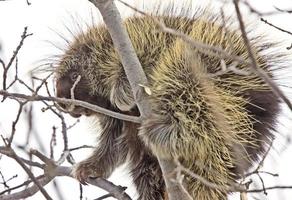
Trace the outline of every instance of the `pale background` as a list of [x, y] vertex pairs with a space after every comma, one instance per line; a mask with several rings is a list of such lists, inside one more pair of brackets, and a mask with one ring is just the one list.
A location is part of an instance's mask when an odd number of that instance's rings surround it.
[[[57, 48], [50, 44], [50, 41], [60, 47], [64, 47], [64, 41], [60, 38], [59, 34], [63, 35], [67, 38], [72, 38], [65, 26], [74, 32], [79, 29], [74, 22], [78, 21], [81, 25], [92, 22], [92, 16], [97, 21], [100, 16], [92, 5], [85, 0], [31, 0], [32, 5], [28, 6], [25, 0], [10, 0], [3, 2], [0, 1], [0, 40], [2, 44], [2, 50], [0, 57], [7, 63], [19, 41], [24, 27], [28, 25], [28, 31], [34, 35], [25, 40], [25, 43], [18, 56], [19, 60], [19, 76], [25, 79], [29, 73], [29, 71], [37, 66], [49, 56], [61, 53]], [[292, 185], [292, 162], [291, 158], [292, 152], [292, 145], [287, 144], [287, 137], [291, 138], [291, 115], [286, 107], [287, 106], [283, 106], [283, 112], [280, 117], [280, 124], [278, 129], [277, 138], [271, 151], [264, 165], [264, 170], [275, 173], [279, 173], [280, 177], [263, 176], [266, 186], [283, 185]], [[34, 124], [35, 133], [39, 135], [48, 153], [50, 139], [53, 125], [58, 126], [60, 131], [60, 123], [58, 119], [49, 112], [41, 113], [42, 104], [36, 102]], [[95, 136], [87, 132], [94, 132], [89, 128], [85, 118], [81, 118], [81, 122], [75, 127], [68, 132], [69, 136], [69, 147], [75, 147], [84, 144], [94, 144]], [[11, 124], [16, 115], [18, 105], [9, 100], [4, 103], [0, 103], [0, 135], [9, 136], [11, 129]], [[18, 177], [9, 182], [10, 187], [23, 182], [25, 174], [19, 166], [13, 161], [3, 156], [0, 160], [0, 169], [6, 179], [18, 173]], [[57, 179], [66, 200], [75, 200], [79, 199], [79, 186], [78, 182], [70, 178], [62, 177]], [[263, 11], [273, 11], [275, 6], [284, 9], [292, 9], [292, 0], [279, 0], [275, 1], [267, 0], [254, 0], [250, 3], [257, 9]], [[262, 24], [256, 16], [248, 14], [248, 19], [255, 22], [257, 19], [261, 27], [259, 29], [270, 36], [271, 40], [281, 39], [285, 42], [282, 49], [290, 45], [292, 41], [292, 36], [275, 30]], [[135, 199], [135, 191], [127, 174], [126, 165], [119, 170], [109, 179], [117, 185], [128, 186], [127, 192]], [[292, 14], [282, 14], [266, 17], [265, 18], [277, 25], [286, 29], [292, 31]], [[267, 196], [262, 195], [257, 199], [282, 200], [288, 200], [292, 199], [292, 190], [277, 190], [275, 191], [269, 191]], [[18, 144], [23, 144], [27, 126], [23, 115], [21, 121], [17, 127], [17, 132], [15, 140]], [[93, 199], [98, 197], [104, 193], [95, 187], [88, 186], [84, 188], [84, 197], [88, 199]], [[128, 1], [128, 2], [141, 8], [153, 4], [154, 0], [136, 1]], [[84, 159], [90, 150], [82, 150], [73, 154], [77, 161]], [[58, 144], [55, 155], [57, 158], [62, 148], [61, 134], [59, 130], [57, 141]], [[33, 148], [39, 149], [39, 145], [34, 136], [32, 136], [32, 142], [26, 149]], [[54, 199], [58, 199], [50, 183], [45, 187]], [[214, 12], [218, 12], [221, 5], [220, 1], [213, 1], [212, 5]], [[130, 10], [118, 4], [118, 6], [124, 16], [132, 13]], [[44, 199], [39, 193], [28, 199], [33, 200]], [[224, 9], [231, 13], [233, 12], [233, 6], [225, 6]], [[68, 124], [72, 124], [76, 121], [68, 116], [66, 119]], [[13, 88], [17, 91], [28, 93], [22, 88]], [[239, 200], [239, 196], [235, 195], [229, 199]], [[289, 83], [289, 77], [285, 76], [286, 84]], [[0, 191], [4, 188], [0, 184]], [[2, 77], [0, 77], [0, 83], [2, 83]], [[21, 151], [19, 155], [23, 155]]]

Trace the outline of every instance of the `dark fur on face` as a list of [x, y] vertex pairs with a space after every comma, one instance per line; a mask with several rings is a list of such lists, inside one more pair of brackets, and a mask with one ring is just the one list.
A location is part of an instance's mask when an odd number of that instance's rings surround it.
[[[84, 78], [81, 78], [80, 82], [79, 82], [74, 90], [74, 98], [78, 100], [84, 101], [89, 103], [97, 105], [104, 108], [110, 109], [111, 106], [109, 101], [102, 97], [97, 95], [90, 95], [86, 88], [88, 84]], [[56, 82], [56, 93], [57, 97], [71, 99], [71, 89], [76, 79], [79, 74], [78, 72], [74, 70], [75, 71], [69, 71], [67, 75], [67, 76], [60, 77]], [[83, 114], [87, 116], [89, 116], [93, 114], [94, 113], [90, 110], [79, 106], [75, 106], [73, 110], [69, 112], [70, 115], [74, 117], [79, 117]], [[68, 109], [68, 105], [67, 105], [60, 103], [59, 104], [64, 110]]]

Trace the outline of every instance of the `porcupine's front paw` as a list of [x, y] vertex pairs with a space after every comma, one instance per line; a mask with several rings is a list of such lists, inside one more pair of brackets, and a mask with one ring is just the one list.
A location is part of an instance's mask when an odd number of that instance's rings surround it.
[[87, 185], [87, 179], [90, 178], [97, 178], [102, 176], [102, 174], [100, 171], [100, 169], [98, 169], [97, 164], [95, 161], [93, 164], [92, 160], [85, 160], [78, 163], [73, 167], [73, 172], [72, 170], [73, 177], [77, 179], [81, 184]]

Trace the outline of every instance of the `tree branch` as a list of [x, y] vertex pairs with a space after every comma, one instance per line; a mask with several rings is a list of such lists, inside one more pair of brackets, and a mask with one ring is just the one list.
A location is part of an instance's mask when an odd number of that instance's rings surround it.
[[239, 7], [238, 2], [240, 0], [233, 0], [237, 16], [239, 22], [240, 28], [242, 34], [242, 38], [245, 44], [249, 57], [251, 63], [250, 68], [251, 70], [268, 84], [275, 95], [279, 97], [284, 101], [291, 111], [292, 111], [292, 105], [288, 98], [284, 95], [284, 94], [277, 86], [269, 76], [261, 69], [257, 66], [257, 62], [253, 53], [251, 47], [249, 40], [247, 37], [247, 36], [244, 23], [242, 17]]
[[0, 90], [0, 95], [14, 99], [16, 98], [23, 99], [30, 101], [52, 101], [60, 103], [68, 104], [72, 104], [86, 108], [98, 113], [100, 113], [119, 119], [136, 123], [141, 123], [141, 118], [139, 117], [132, 116], [119, 113], [100, 107], [90, 103], [78, 100], [67, 99], [63, 98], [51, 97], [39, 95], [29, 95], [18, 93], [11, 93], [5, 90]]
[[[151, 107], [148, 101], [147, 95], [141, 85], [147, 86], [148, 82], [144, 72], [136, 54], [133, 47], [125, 28], [122, 24], [122, 20], [120, 15], [113, 1], [111, 0], [88, 0], [91, 2], [98, 8], [108, 29], [113, 41], [115, 47], [119, 55], [127, 77], [131, 87], [135, 101], [138, 107], [141, 114], [142, 119], [146, 119], [150, 117], [151, 113]], [[175, 164], [173, 160], [166, 160], [159, 157], [159, 155], [156, 155], [162, 170], [168, 194], [170, 200], [185, 199], [189, 199], [187, 194], [183, 191], [177, 182], [171, 182], [172, 177], [169, 177], [169, 172], [174, 171], [175, 169]]]
[[[0, 195], [0, 200], [16, 200], [25, 198], [29, 197], [33, 195], [40, 190], [40, 191], [44, 190], [43, 187], [51, 181], [57, 176], [65, 176], [73, 178], [72, 173], [72, 167], [66, 167], [57, 165], [54, 161], [48, 158], [36, 150], [32, 150], [32, 153], [41, 159], [46, 165], [37, 164], [40, 166], [44, 166], [43, 169], [45, 172], [45, 174], [36, 178], [35, 177], [33, 181], [35, 184], [20, 191], [12, 194]], [[86, 182], [103, 189], [110, 193], [112, 196], [120, 200], [132, 200], [125, 192], [123, 187], [114, 185], [113, 183], [102, 178], [96, 178], [94, 179], [90, 179]], [[16, 154], [11, 151], [11, 148], [7, 147], [0, 146], [0, 153], [12, 158], [16, 160], [20, 164], [19, 160], [24, 164], [20, 158], [15, 156]], [[32, 172], [28, 169], [29, 172], [26, 173], [32, 173]], [[33, 175], [29, 177], [31, 178], [34, 177]], [[64, 158], [67, 155], [63, 155]], [[26, 168], [28, 166], [24, 165]]]

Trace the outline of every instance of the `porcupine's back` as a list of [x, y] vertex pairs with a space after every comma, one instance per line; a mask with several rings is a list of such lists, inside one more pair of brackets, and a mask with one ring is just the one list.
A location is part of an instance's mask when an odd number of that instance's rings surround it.
[[[144, 122], [141, 129], [141, 135], [144, 136], [146, 142], [157, 155], [168, 157], [179, 158], [183, 165], [198, 175], [213, 183], [217, 184], [218, 188], [211, 190], [207, 186], [193, 178], [187, 177], [188, 192], [196, 199], [225, 199], [226, 191], [220, 191], [220, 186], [228, 185], [247, 170], [263, 151], [265, 146], [270, 143], [272, 136], [271, 130], [279, 109], [279, 102], [264, 82], [254, 74], [243, 75], [235, 72], [227, 72], [217, 76], [211, 76], [221, 70], [220, 56], [208, 56], [208, 50], [202, 50], [206, 53], [201, 53], [197, 50], [192, 48], [180, 39], [176, 39], [161, 55], [149, 77], [151, 84], [152, 95], [150, 97], [153, 113], [149, 120]], [[239, 33], [234, 31], [226, 31], [214, 21], [206, 21], [198, 19], [191, 24], [189, 36], [198, 41], [214, 46], [220, 47], [234, 55], [240, 56], [249, 61], [247, 51]], [[267, 44], [260, 38], [251, 39], [251, 42], [258, 66], [271, 75], [272, 71], [271, 66], [277, 58], [271, 54], [266, 54], [264, 50], [273, 45]], [[248, 64], [241, 64], [236, 67], [246, 72], [250, 71]], [[234, 62], [230, 59], [223, 59], [228, 67]]]
[[[192, 127], [196, 123], [208, 132], [210, 125], [203, 125], [205, 121], [222, 121], [218, 118], [226, 118], [226, 122], [222, 124], [224, 130], [230, 128], [234, 133], [236, 140], [240, 139], [240, 145], [245, 144], [250, 154], [248, 159], [256, 161], [257, 150], [262, 148], [262, 144], [268, 143], [272, 137], [269, 129], [273, 129], [274, 120], [279, 108], [278, 98], [274, 96], [267, 85], [256, 75], [252, 73], [245, 75], [230, 71], [214, 77], [214, 73], [219, 72], [222, 68], [220, 55], [212, 56], [208, 54], [208, 50], [198, 51], [192, 48], [180, 39], [172, 35], [160, 31], [153, 20], [147, 17], [128, 18], [125, 23], [131, 39], [140, 61], [150, 82], [150, 87], [153, 93], [150, 97], [159, 114], [172, 116], [174, 120], [184, 124], [184, 117], [188, 119]], [[162, 19], [166, 26], [183, 32], [195, 40], [214, 46], [220, 47], [231, 54], [239, 56], [248, 61], [248, 54], [239, 32], [228, 29], [228, 23], [224, 29], [216, 17], [203, 13], [203, 17], [191, 18], [165, 16], [157, 19]], [[258, 66], [272, 76], [272, 71], [277, 70], [275, 66], [282, 56], [265, 52], [269, 47], [273, 48], [273, 44], [268, 43], [261, 37], [255, 37], [250, 39]], [[113, 78], [107, 83], [117, 85], [119, 89], [114, 90], [118, 97], [125, 96], [118, 91], [126, 91], [126, 95], [131, 93], [128, 83], [119, 77], [125, 77], [121, 63], [114, 61], [121, 66], [112, 68]], [[248, 64], [239, 64], [235, 66], [245, 73], [250, 72]], [[222, 59], [227, 67], [237, 62], [230, 59]], [[115, 102], [119, 108], [132, 103], [119, 104], [111, 98], [112, 102]], [[124, 97], [115, 99], [126, 99], [132, 95], [127, 95]], [[220, 113], [217, 119], [212, 113]], [[207, 110], [209, 100], [211, 110]], [[120, 70], [118, 74], [114, 69]], [[124, 88], [122, 83], [127, 83]], [[194, 107], [188, 107], [191, 103]], [[191, 148], [186, 151], [191, 152]], [[194, 132], [199, 131], [195, 128]]]
[[[183, 165], [207, 180], [220, 186], [228, 185], [237, 177], [248, 169], [263, 151], [265, 145], [270, 143], [272, 136], [271, 131], [277, 114], [279, 110], [279, 101], [260, 78], [253, 74], [243, 75], [232, 72], [228, 72], [212, 77], [216, 72], [221, 71], [220, 56], [210, 56], [206, 49], [204, 54], [192, 48], [183, 41], [168, 34], [161, 34], [160, 38], [147, 38], [148, 35], [138, 37], [135, 42], [133, 35], [140, 33], [131, 33], [130, 22], [128, 30], [142, 64], [150, 81], [150, 87], [153, 94], [149, 96], [153, 112], [151, 118], [143, 123], [140, 133], [156, 155], [179, 158]], [[181, 18], [178, 24], [179, 18], [164, 18], [166, 26], [183, 31], [195, 40], [214, 46], [218, 46], [234, 55], [240, 56], [248, 61], [248, 54], [240, 34], [234, 31], [225, 30], [216, 22], [217, 18], [209, 18], [207, 22], [201, 19], [189, 20]], [[188, 190], [195, 199], [224, 199], [227, 191], [211, 190], [205, 185], [188, 176]], [[271, 54], [266, 55], [264, 50], [272, 45], [267, 44], [260, 38], [253, 38], [251, 42], [258, 66], [271, 75], [271, 65], [275, 57]], [[244, 71], [250, 71], [248, 64], [241, 64], [235, 67]], [[235, 63], [230, 59], [223, 59], [227, 66]], [[153, 25], [149, 31], [158, 34]], [[145, 40], [145, 46], [140, 49], [139, 44]], [[143, 51], [149, 47], [149, 53]], [[140, 50], [146, 54], [138, 54]], [[154, 62], [148, 64], [149, 59]], [[160, 52], [158, 59], [157, 52]]]

